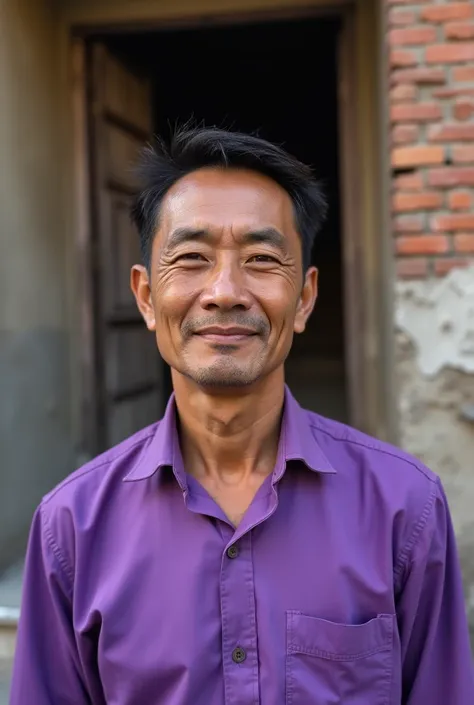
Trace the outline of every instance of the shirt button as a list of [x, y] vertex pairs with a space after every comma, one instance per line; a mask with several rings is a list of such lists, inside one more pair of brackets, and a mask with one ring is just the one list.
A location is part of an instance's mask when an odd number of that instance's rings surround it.
[[232, 653], [232, 658], [235, 663], [239, 664], [244, 662], [246, 658], [246, 654], [245, 650], [241, 647], [236, 647]]
[[235, 545], [231, 545], [227, 550], [227, 557], [230, 559], [235, 559], [239, 554], [239, 550], [237, 546]]

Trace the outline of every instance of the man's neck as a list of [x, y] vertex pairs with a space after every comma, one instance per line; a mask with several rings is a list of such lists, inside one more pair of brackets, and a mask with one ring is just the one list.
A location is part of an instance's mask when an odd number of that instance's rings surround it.
[[200, 480], [208, 480], [213, 483], [240, 486], [252, 481], [252, 477], [265, 477], [272, 472], [277, 457], [281, 418], [284, 399], [284, 381], [283, 370], [278, 370], [269, 377], [248, 389], [211, 393], [197, 386], [190, 380], [178, 374], [172, 375], [179, 420], [181, 449], [187, 472]]

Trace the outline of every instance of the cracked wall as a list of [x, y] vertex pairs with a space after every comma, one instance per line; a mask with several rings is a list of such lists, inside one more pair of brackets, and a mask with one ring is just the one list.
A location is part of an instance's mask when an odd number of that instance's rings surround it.
[[449, 499], [460, 552], [471, 631], [471, 636], [474, 647], [474, 267], [454, 269], [446, 278], [396, 282], [396, 367], [398, 378], [399, 404], [400, 444], [440, 475]]

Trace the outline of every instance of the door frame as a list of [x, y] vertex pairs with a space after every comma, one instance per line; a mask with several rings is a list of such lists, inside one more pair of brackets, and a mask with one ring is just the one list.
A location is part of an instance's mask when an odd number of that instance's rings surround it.
[[[262, 10], [246, 8], [253, 0], [247, 0], [245, 11], [234, 10], [227, 12], [217, 9], [204, 15], [184, 9], [181, 15], [177, 9], [182, 0], [175, 0], [167, 16], [162, 4], [158, 19], [151, 10], [148, 20], [125, 17], [108, 2], [106, 19], [98, 21], [92, 16], [89, 23], [81, 14], [74, 22], [74, 12], [68, 21], [73, 71], [73, 112], [75, 201], [76, 209], [75, 238], [78, 282], [77, 295], [80, 303], [81, 385], [81, 445], [88, 455], [93, 455], [98, 447], [97, 398], [98, 348], [93, 312], [95, 294], [90, 180], [90, 162], [86, 100], [87, 74], [86, 40], [98, 32], [156, 31], [170, 27], [195, 27], [255, 21], [336, 15], [342, 20], [339, 58], [340, 172], [341, 178], [346, 380], [350, 424], [372, 435], [392, 441], [396, 440], [395, 416], [391, 392], [393, 368], [390, 337], [393, 333], [391, 260], [388, 185], [388, 159], [385, 140], [385, 97], [383, 21], [375, 16], [377, 0], [314, 0], [299, 8], [292, 6], [291, 0], [279, 0], [289, 6]], [[372, 15], [367, 17], [367, 8], [371, 3]]]

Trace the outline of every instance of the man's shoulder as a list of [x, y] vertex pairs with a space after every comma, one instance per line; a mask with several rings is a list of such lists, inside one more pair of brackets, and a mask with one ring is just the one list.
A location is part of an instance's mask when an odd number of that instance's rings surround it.
[[423, 493], [435, 492], [439, 484], [439, 477], [421, 461], [409, 453], [387, 442], [377, 439], [343, 423], [325, 417], [305, 409], [310, 428], [317, 442], [337, 471], [363, 476], [371, 476], [382, 484], [403, 485], [413, 489], [417, 488]]
[[139, 463], [142, 455], [155, 435], [161, 421], [158, 421], [127, 438], [118, 444], [87, 462], [69, 475], [43, 497], [42, 505], [52, 509], [56, 506], [61, 506], [73, 504], [76, 498], [85, 501], [106, 486], [111, 487], [122, 483], [127, 474]]
[[353, 428], [312, 413], [308, 411], [308, 423], [316, 441], [336, 472], [337, 491], [343, 496], [351, 496], [351, 505], [358, 516], [378, 527], [391, 527], [393, 548], [397, 563], [397, 570], [402, 571], [404, 563], [415, 542], [428, 524], [433, 527], [436, 506], [443, 504], [444, 511], [448, 511], [441, 483], [437, 475], [412, 455], [390, 444], [367, 435]]

